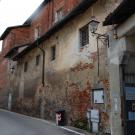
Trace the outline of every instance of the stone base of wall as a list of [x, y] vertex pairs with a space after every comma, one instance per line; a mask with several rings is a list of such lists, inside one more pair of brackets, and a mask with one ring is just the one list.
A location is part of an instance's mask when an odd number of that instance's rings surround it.
[[[21, 99], [18, 98], [14, 100], [13, 106], [13, 110], [17, 112], [36, 117], [41, 117], [47, 120], [51, 120], [55, 121], [56, 111], [58, 109], [64, 109], [66, 113], [66, 124], [82, 128], [87, 129], [88, 125], [86, 115], [88, 109], [90, 109], [94, 108], [99, 110], [101, 115], [100, 116], [100, 126], [101, 132], [105, 133], [109, 133], [110, 129], [109, 120], [110, 100], [109, 91], [109, 83], [107, 79], [107, 74], [101, 74], [100, 81], [100, 86], [105, 89], [104, 90], [105, 95], [106, 99], [106, 103], [101, 105], [95, 104], [93, 104], [92, 93], [92, 89], [96, 87], [96, 83], [98, 78], [96, 78], [95, 71], [91, 69], [95, 68], [94, 67], [94, 65], [85, 63], [85, 64], [81, 63], [76, 66], [68, 71], [51, 71], [51, 72], [46, 70], [45, 77], [45, 87], [42, 87], [42, 85], [37, 86], [37, 88], [33, 87], [29, 87], [29, 85], [33, 83], [27, 81], [28, 85], [26, 84], [25, 83], [24, 93], [25, 93], [23, 98]], [[28, 94], [32, 91], [33, 95]]]

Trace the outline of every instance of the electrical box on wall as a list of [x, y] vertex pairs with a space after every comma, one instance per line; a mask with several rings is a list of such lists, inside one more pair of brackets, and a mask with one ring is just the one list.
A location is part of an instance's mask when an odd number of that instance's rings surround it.
[[92, 122], [99, 122], [99, 110], [95, 109], [92, 109], [91, 112], [91, 116], [90, 117]]
[[104, 102], [104, 91], [101, 87], [100, 89], [93, 89], [93, 97], [94, 103], [99, 104], [105, 103]]
[[99, 131], [99, 110], [95, 109], [92, 109], [91, 112], [91, 117], [92, 131], [94, 133], [98, 133]]

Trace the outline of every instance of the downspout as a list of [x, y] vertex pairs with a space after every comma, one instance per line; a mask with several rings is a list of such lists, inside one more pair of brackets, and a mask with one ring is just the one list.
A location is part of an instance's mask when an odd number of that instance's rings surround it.
[[[99, 37], [97, 37], [97, 69], [98, 67], [97, 71], [97, 75], [99, 79], [99, 69], [100, 64], [100, 60], [99, 56], [100, 58], [99, 53]], [[98, 79], [98, 81], [99, 81], [99, 80]]]
[[[42, 87], [44, 88], [45, 84], [45, 80], [44, 82], [45, 79], [44, 78], [45, 68], [44, 70], [45, 66], [45, 50], [43, 48], [39, 47], [38, 40], [37, 38], [37, 49], [38, 47], [41, 51], [43, 56], [42, 63]], [[45, 105], [44, 97], [42, 95], [41, 99], [40, 108], [40, 117], [43, 118], [44, 118], [44, 113], [45, 109], [44, 105]]]
[[42, 85], [44, 88], [45, 84], [45, 80], [44, 82], [45, 79], [44, 78], [45, 68], [44, 70], [45, 66], [45, 50], [43, 48], [39, 47], [38, 40], [37, 38], [37, 46], [41, 51], [43, 56], [42, 63]]

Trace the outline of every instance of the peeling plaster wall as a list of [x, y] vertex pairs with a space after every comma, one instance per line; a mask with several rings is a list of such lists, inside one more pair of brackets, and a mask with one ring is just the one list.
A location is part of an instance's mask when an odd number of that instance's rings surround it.
[[[110, 113], [111, 107], [110, 94], [109, 87], [110, 87], [108, 66], [107, 51], [107, 46], [100, 41], [99, 42], [99, 52], [100, 58], [99, 65], [100, 63], [99, 69], [100, 73], [98, 78], [97, 71], [97, 54], [96, 37], [93, 37], [89, 32], [90, 43], [83, 48], [80, 48], [79, 39], [79, 29], [89, 22], [90, 16], [92, 16], [92, 9], [90, 8], [84, 13], [83, 13], [65, 25], [61, 30], [57, 32], [41, 45], [44, 49], [46, 53], [45, 58], [45, 88], [42, 88], [41, 84], [42, 58], [41, 58], [40, 62], [40, 66], [36, 66], [35, 63], [36, 56], [39, 54], [42, 56], [42, 54], [38, 48], [34, 49], [17, 62], [17, 69], [15, 73], [14, 89], [14, 93], [17, 98], [14, 97], [13, 110], [23, 113], [35, 116], [39, 116], [40, 115], [42, 100], [44, 100], [44, 117], [47, 119], [55, 120], [55, 113], [56, 109], [60, 108], [64, 108], [66, 111], [67, 124], [74, 124], [75, 121], [81, 119], [86, 119], [86, 114], [87, 110], [92, 108], [99, 109], [100, 113], [100, 129], [102, 133], [110, 133]], [[105, 11], [107, 10], [103, 7], [104, 3], [100, 1], [93, 5], [94, 14], [98, 20], [103, 21], [106, 16]], [[94, 104], [92, 98], [92, 89], [96, 88], [104, 88], [104, 104]], [[56, 59], [53, 61], [50, 60], [51, 46], [56, 45]], [[98, 33], [105, 33], [107, 30], [107, 28], [103, 28], [100, 23], [99, 29]], [[24, 73], [24, 63], [28, 61], [28, 71]], [[112, 3], [109, 4], [112, 5]]]
[[41, 36], [46, 32], [56, 23], [58, 22], [55, 20], [55, 16], [56, 12], [62, 8], [63, 17], [64, 16], [66, 15], [82, 1], [80, 0], [65, 0], [67, 1], [63, 0], [51, 0], [38, 14], [37, 16], [36, 14], [32, 21], [31, 26], [31, 37], [34, 41], [35, 37], [35, 29], [38, 25], [39, 27], [39, 35]]
[[30, 36], [30, 31], [28, 27], [26, 28], [18, 28], [11, 30], [9, 34], [7, 35], [3, 41], [2, 46], [2, 51], [0, 57], [0, 107], [5, 108], [7, 108], [8, 102], [8, 96], [9, 92], [12, 88], [11, 87], [13, 86], [11, 86], [14, 81], [14, 77], [16, 79], [10, 72], [12, 71], [10, 71], [11, 65], [17, 64], [13, 62], [12, 62], [6, 58], [5, 57], [5, 56], [9, 50], [18, 45], [18, 46], [21, 45], [26, 44], [30, 42], [31, 42], [30, 39], [29, 34]]
[[[111, 123], [111, 131], [112, 135], [123, 135], [125, 130], [126, 130], [125, 124], [125, 120], [124, 116], [125, 112], [124, 107], [124, 94], [123, 96], [124, 90], [123, 77], [124, 75], [122, 71], [124, 67], [124, 72], [127, 74], [131, 74], [135, 73], [135, 66], [134, 62], [135, 58], [135, 48], [134, 44], [135, 40], [134, 37], [135, 35], [134, 30], [134, 25], [132, 20], [134, 20], [135, 18], [135, 16], [133, 15], [127, 19], [124, 23], [119, 26], [117, 30], [118, 34], [118, 39], [114, 39], [113, 37], [113, 33], [110, 33], [110, 47], [108, 50], [109, 69], [110, 92], [111, 106], [112, 104], [111, 111], [110, 119]], [[121, 66], [121, 64], [123, 65], [125, 66]]]

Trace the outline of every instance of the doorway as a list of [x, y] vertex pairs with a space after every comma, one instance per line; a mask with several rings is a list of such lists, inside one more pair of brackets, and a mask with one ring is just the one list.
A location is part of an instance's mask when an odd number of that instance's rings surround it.
[[124, 95], [125, 103], [124, 101], [125, 105], [125, 135], [135, 135], [135, 74], [133, 73], [128, 74], [130, 73], [126, 74], [125, 75], [125, 82], [124, 93], [125, 97]]

